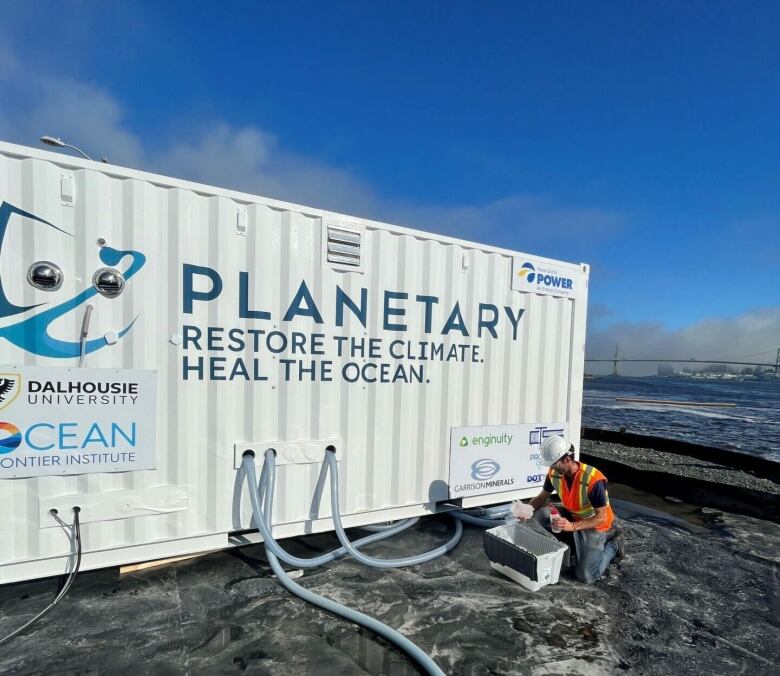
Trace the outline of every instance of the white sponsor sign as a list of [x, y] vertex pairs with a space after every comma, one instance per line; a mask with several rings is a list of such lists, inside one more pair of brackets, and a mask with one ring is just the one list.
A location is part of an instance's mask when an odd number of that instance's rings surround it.
[[449, 482], [449, 498], [460, 498], [542, 486], [547, 472], [547, 467], [543, 464], [540, 451], [542, 442], [549, 436], [562, 435], [568, 439], [568, 423], [556, 423], [525, 424], [497, 426], [459, 427], [451, 428]]
[[155, 465], [156, 417], [156, 385], [157, 375], [155, 371], [73, 368], [39, 366], [0, 366], [0, 479], [39, 476], [131, 471], [153, 469]]
[[575, 279], [571, 270], [552, 263], [544, 262], [530, 258], [513, 258], [513, 268], [511, 289], [516, 291], [575, 298], [579, 281]]

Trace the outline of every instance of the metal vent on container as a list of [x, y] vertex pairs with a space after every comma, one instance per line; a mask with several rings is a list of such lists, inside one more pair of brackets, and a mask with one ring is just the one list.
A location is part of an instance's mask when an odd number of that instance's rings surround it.
[[38, 261], [30, 266], [27, 273], [27, 279], [30, 284], [39, 290], [48, 291], [55, 291], [61, 288], [63, 282], [64, 276], [59, 266], [49, 261]]
[[116, 298], [121, 294], [125, 286], [125, 280], [122, 273], [112, 268], [100, 268], [94, 273], [92, 282], [95, 289], [103, 296], [109, 298]]
[[347, 230], [331, 226], [329, 226], [327, 232], [327, 262], [345, 266], [360, 267], [361, 261], [361, 234], [357, 232]]

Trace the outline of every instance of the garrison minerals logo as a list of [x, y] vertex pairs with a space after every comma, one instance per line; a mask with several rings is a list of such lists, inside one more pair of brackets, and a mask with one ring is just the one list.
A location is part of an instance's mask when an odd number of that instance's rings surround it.
[[14, 373], [2, 373], [0, 376], [0, 410], [7, 408], [18, 396], [22, 388], [22, 375]]
[[21, 430], [13, 424], [8, 422], [0, 422], [0, 454], [6, 454], [11, 452], [20, 446], [22, 439]]
[[495, 488], [499, 488], [502, 490], [507, 490], [515, 484], [515, 477], [501, 478], [496, 478], [501, 469], [501, 465], [495, 460], [491, 458], [482, 458], [473, 462], [471, 466], [470, 477], [472, 482], [460, 483], [455, 483], [451, 490], [452, 495], [478, 490], [482, 491]]
[[484, 458], [474, 462], [471, 467], [471, 478], [478, 481], [485, 481], [491, 479], [500, 471], [501, 467], [494, 459]]

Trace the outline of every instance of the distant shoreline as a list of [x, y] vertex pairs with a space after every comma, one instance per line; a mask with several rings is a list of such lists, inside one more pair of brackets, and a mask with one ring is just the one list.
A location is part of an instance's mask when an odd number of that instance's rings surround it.
[[649, 379], [657, 379], [687, 381], [724, 381], [730, 383], [744, 382], [757, 383], [776, 383], [780, 388], [780, 378], [776, 377], [773, 373], [760, 376], [745, 374], [733, 374], [703, 373], [699, 372], [694, 374], [680, 374], [682, 373], [668, 374], [628, 375], [620, 374], [617, 376], [610, 374], [599, 374], [585, 373], [584, 378], [585, 382], [595, 380], [630, 379], [634, 380]]

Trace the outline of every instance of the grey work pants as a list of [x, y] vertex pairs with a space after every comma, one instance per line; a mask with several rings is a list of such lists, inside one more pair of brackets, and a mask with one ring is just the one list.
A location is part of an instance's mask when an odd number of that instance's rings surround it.
[[[575, 546], [576, 560], [574, 572], [577, 579], [581, 582], [588, 584], [595, 582], [604, 572], [618, 551], [616, 544], [610, 540], [610, 531], [597, 531], [593, 529], [554, 534], [556, 538], [571, 546], [572, 538]], [[532, 518], [550, 532], [550, 506], [545, 506], [536, 511]], [[558, 505], [557, 507], [562, 516], [573, 522], [572, 514], [562, 506]]]

